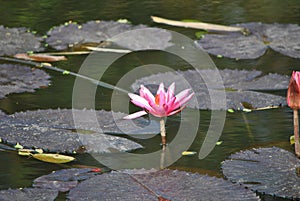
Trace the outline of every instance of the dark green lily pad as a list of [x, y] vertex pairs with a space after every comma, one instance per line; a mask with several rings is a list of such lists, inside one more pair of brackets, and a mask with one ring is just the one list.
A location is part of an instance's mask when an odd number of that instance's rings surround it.
[[[99, 43], [104, 41], [108, 41], [113, 44], [127, 48], [133, 50], [156, 49], [164, 49], [172, 45], [169, 41], [171, 40], [171, 34], [165, 30], [158, 28], [148, 28], [144, 25], [132, 25], [127, 23], [123, 23], [112, 21], [90, 21], [81, 25], [72, 23], [55, 27], [49, 31], [48, 31], [47, 35], [50, 36], [45, 40], [50, 46], [58, 50], [62, 50], [74, 45], [84, 43]], [[112, 38], [120, 33], [124, 33], [119, 37]], [[130, 30], [132, 32], [125, 33]], [[110, 46], [108, 42], [106, 45]]]
[[50, 77], [45, 71], [38, 69], [33, 69], [25, 66], [8, 64], [0, 64], [0, 98], [4, 98], [7, 95], [11, 93], [34, 92], [34, 89], [49, 85], [50, 81], [49, 79]]
[[300, 164], [300, 160], [293, 154], [280, 148], [273, 147], [271, 148], [265, 148], [253, 149], [240, 152], [230, 155], [229, 160], [225, 160], [222, 165], [223, 174], [229, 179], [234, 182], [240, 183], [256, 191], [267, 194], [285, 198], [296, 199], [300, 199], [300, 178], [297, 174], [297, 167], [299, 170]]
[[6, 28], [1, 25], [0, 26], [0, 55], [13, 55], [17, 53], [23, 53], [29, 51], [35, 51], [35, 52], [44, 50], [44, 49], [41, 44], [42, 38], [36, 36], [28, 31], [28, 29], [24, 28]]
[[[138, 89], [141, 84], [148, 85], [154, 84], [158, 85], [159, 83], [164, 82], [165, 86], [169, 86], [174, 81], [176, 85], [176, 91], [178, 92], [187, 88], [192, 88], [196, 94], [197, 101], [191, 100], [188, 104], [189, 107], [201, 109], [212, 109], [212, 101], [216, 102], [214, 109], [227, 109], [231, 108], [234, 109], [243, 108], [241, 103], [246, 102], [250, 104], [255, 108], [260, 108], [270, 106], [275, 106], [286, 105], [286, 99], [284, 97], [262, 92], [264, 90], [282, 90], [287, 88], [289, 81], [289, 77], [287, 76], [276, 74], [271, 74], [263, 75], [261, 71], [233, 70], [228, 69], [218, 70], [223, 80], [224, 86], [226, 93], [226, 106], [220, 102], [224, 101], [219, 99], [213, 100], [210, 99], [209, 91], [215, 95], [215, 97], [221, 97], [222, 92], [219, 85], [214, 85], [214, 70], [203, 69], [198, 71], [192, 70], [161, 73], [142, 78], [136, 81], [132, 86], [134, 91]], [[207, 86], [202, 76], [207, 77], [210, 81], [209, 86]]]
[[[159, 124], [153, 121], [149, 121], [142, 118], [137, 119], [134, 121], [123, 120], [122, 118], [126, 114], [106, 111], [78, 110], [57, 109], [59, 110], [41, 110], [16, 113], [12, 115], [1, 117], [0, 126], [0, 137], [5, 143], [14, 145], [18, 142], [23, 146], [30, 148], [41, 148], [47, 151], [65, 153], [83, 152], [94, 153], [110, 153], [114, 150], [123, 151], [127, 151], [135, 149], [142, 148], [142, 146], [125, 138], [103, 134], [104, 133], [111, 133], [142, 134], [155, 134], [159, 133]], [[82, 118], [74, 126], [72, 111], [80, 114]], [[91, 112], [97, 116], [98, 121], [91, 118]], [[101, 126], [97, 127], [95, 121]]]
[[47, 175], [44, 175], [35, 179], [33, 182], [33, 187], [48, 189], [52, 189], [57, 190], [61, 192], [66, 192], [73, 188], [77, 186], [78, 182], [92, 177], [96, 175], [98, 173], [93, 172], [91, 168], [72, 168], [70, 169], [65, 169], [59, 170]]
[[25, 188], [23, 189], [16, 189], [0, 190], [0, 200], [3, 201], [10, 201], [14, 200], [19, 201], [42, 201], [40, 200], [47, 201], [54, 201], [58, 195], [58, 191], [56, 190], [49, 189], [29, 188]]
[[119, 200], [130, 201], [139, 200], [156, 201], [160, 198], [168, 199], [173, 201], [192, 200], [206, 201], [207, 200], [248, 200], [259, 200], [255, 193], [242, 187], [238, 184], [234, 184], [220, 178], [211, 177], [204, 175], [173, 170], [161, 170], [159, 171], [140, 171], [136, 174], [132, 173], [135, 171], [129, 171], [129, 173], [117, 172], [107, 173], [93, 177], [82, 182], [75, 188], [71, 189], [67, 197], [70, 200]]
[[272, 24], [268, 24], [251, 22], [252, 23], [245, 23], [235, 25], [247, 28], [250, 32], [250, 35], [244, 35], [240, 33], [233, 33], [224, 35], [218, 34], [206, 34], [205, 37], [195, 43], [198, 45], [209, 53], [215, 55], [220, 55], [231, 58], [240, 59], [254, 59], [259, 57], [263, 55], [268, 47], [276, 51], [288, 56], [295, 58], [300, 58], [300, 27], [295, 24], [280, 24], [276, 23]]

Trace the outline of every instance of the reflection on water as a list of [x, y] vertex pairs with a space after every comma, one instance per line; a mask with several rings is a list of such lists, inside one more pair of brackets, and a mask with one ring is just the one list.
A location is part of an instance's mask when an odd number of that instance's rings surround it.
[[[258, 21], [270, 23], [274, 22], [285, 23], [299, 23], [300, 15], [300, 2], [296, 0], [285, 1], [275, 0], [226, 1], [199, 0], [185, 1], [174, 0], [160, 1], [139, 1], [135, 0], [125, 1], [92, 0], [86, 1], [77, 1], [71, 0], [63, 1], [54, 0], [48, 1], [0, 1], [0, 7], [1, 16], [0, 24], [11, 27], [24, 26], [37, 30], [39, 35], [44, 35], [50, 27], [72, 20], [80, 22], [97, 19], [114, 20], [121, 18], [127, 18], [135, 24], [143, 23], [152, 26], [157, 26], [180, 32], [194, 39], [196, 30], [171, 27], [163, 25], [158, 25], [151, 22], [149, 16], [156, 15], [177, 20], [184, 19], [198, 19], [206, 22], [227, 24]], [[287, 107], [273, 110], [257, 111], [248, 113], [238, 112], [227, 114], [224, 130], [219, 140], [222, 144], [214, 147], [211, 153], [203, 160], [199, 160], [198, 155], [180, 157], [171, 167], [186, 170], [191, 170], [220, 176], [220, 163], [232, 153], [244, 149], [256, 147], [278, 146], [293, 151], [289, 143], [289, 136], [293, 134], [292, 121], [292, 112]], [[14, 94], [0, 101], [0, 108], [9, 114], [19, 111], [52, 108], [71, 108], [72, 102], [72, 93], [74, 78], [54, 72], [47, 71], [52, 77], [52, 85], [45, 89], [40, 89], [36, 93]], [[80, 156], [76, 162], [66, 165], [56, 165], [43, 163], [31, 158], [21, 157], [13, 153], [0, 151], [0, 189], [30, 186], [34, 178], [60, 168], [69, 167], [73, 164], [99, 165], [92, 157]], [[224, 58], [220, 59], [212, 57], [218, 68], [256, 69], [265, 73], [274, 72], [290, 74], [292, 69], [300, 71], [300, 60], [292, 59], [274, 52], [269, 49], [264, 56], [255, 60], [242, 60], [238, 61]], [[124, 60], [115, 63], [115, 68], [110, 69], [103, 79], [113, 84], [132, 68], [149, 63], [162, 63], [175, 68], [183, 69], [187, 67], [160, 54], [151, 52], [151, 54], [145, 53], [134, 55]], [[199, 152], [206, 134], [210, 120], [211, 111], [200, 111], [200, 125], [197, 135], [188, 150]], [[132, 152], [136, 154], [150, 153], [160, 149], [160, 136], [145, 140], [130, 138], [144, 145], [145, 149]], [[111, 90], [98, 88], [96, 96], [96, 109], [110, 109], [110, 102]], [[86, 56], [68, 56], [69, 60], [56, 63], [58, 67], [77, 72]], [[180, 120], [179, 116], [170, 117], [167, 123], [168, 141], [174, 139]], [[189, 122], [188, 117], [182, 121]]]

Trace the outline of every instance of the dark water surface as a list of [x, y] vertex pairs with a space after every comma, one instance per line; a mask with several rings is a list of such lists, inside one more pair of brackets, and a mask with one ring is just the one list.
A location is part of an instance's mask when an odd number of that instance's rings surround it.
[[[126, 18], [134, 24], [143, 24], [165, 28], [181, 33], [195, 40], [194, 34], [197, 30], [172, 27], [153, 23], [149, 16], [155, 15], [176, 20], [187, 19], [197, 19], [204, 22], [217, 23], [227, 25], [237, 23], [251, 22], [280, 23], [291, 23], [300, 24], [300, 0], [289, 0], [285, 1], [277, 0], [222, 1], [212, 0], [202, 1], [198, 0], [184, 1], [175, 0], [157, 1], [153, 0], [145, 1], [130, 0], [126, 1], [91, 0], [83, 1], [67, 0], [63, 1], [59, 0], [31, 0], [25, 1], [14, 0], [10, 1], [0, 1], [0, 25], [11, 27], [25, 27], [36, 30], [38, 34], [43, 35], [53, 26], [59, 25], [70, 20], [82, 23], [91, 20], [117, 20], [121, 18]], [[182, 157], [170, 167], [175, 168], [221, 176], [220, 163], [232, 153], [244, 149], [259, 147], [279, 146], [293, 152], [293, 150], [289, 143], [289, 136], [293, 134], [292, 121], [292, 112], [288, 107], [284, 108], [246, 113], [236, 112], [227, 114], [224, 130], [220, 139], [223, 143], [215, 148], [205, 159], [199, 160], [198, 155]], [[52, 85], [46, 89], [40, 89], [35, 93], [13, 94], [4, 99], [0, 100], [0, 109], [9, 114], [20, 111], [53, 108], [72, 108], [72, 93], [75, 77], [67, 76], [55, 72], [47, 71], [52, 77]], [[89, 155], [80, 156], [75, 163], [64, 165], [47, 164], [30, 158], [18, 156], [14, 153], [0, 151], [0, 189], [14, 188], [30, 186], [33, 179], [39, 176], [61, 168], [70, 167], [75, 164], [100, 165]], [[257, 69], [265, 73], [274, 72], [289, 75], [292, 70], [300, 70], [300, 59], [292, 59], [268, 49], [264, 56], [255, 60], [236, 60], [212, 57], [217, 67], [221, 69], [227, 68], [238, 69]], [[105, 74], [105, 80], [113, 84], [128, 71], [128, 66], [136, 66], [146, 64], [152, 61], [163, 63], [165, 58], [156, 53], [141, 53], [117, 64], [121, 68], [115, 68]], [[210, 122], [211, 111], [201, 111], [200, 129], [196, 138], [189, 150], [199, 151]], [[110, 102], [111, 90], [99, 87], [96, 96], [96, 109], [110, 109]], [[67, 61], [58, 62], [55, 65], [61, 68], [77, 72], [86, 56], [69, 56]], [[135, 153], [144, 153], [159, 149], [159, 136], [152, 139], [136, 141], [146, 146], [145, 150], [139, 150]], [[179, 117], [173, 117], [168, 120], [167, 129], [171, 139], [176, 131], [179, 121]], [[169, 62], [168, 65], [180, 69], [185, 69], [184, 65], [179, 67], [177, 61]], [[285, 96], [285, 91], [276, 92]]]

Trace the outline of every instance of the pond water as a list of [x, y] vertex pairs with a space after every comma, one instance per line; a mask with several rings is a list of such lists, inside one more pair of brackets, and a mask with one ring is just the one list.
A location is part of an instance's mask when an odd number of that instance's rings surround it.
[[[173, 30], [194, 39], [196, 30], [179, 28], [156, 24], [151, 21], [150, 16], [155, 15], [175, 20], [188, 19], [197, 19], [205, 22], [218, 23], [226, 25], [245, 22], [286, 23], [300, 24], [300, 2], [296, 0], [281, 1], [277, 0], [222, 1], [212, 0], [199, 0], [183, 1], [175, 0], [157, 1], [153, 0], [145, 1], [130, 0], [126, 1], [117, 0], [113, 1], [104, 0], [100, 1], [93, 0], [83, 1], [68, 0], [62, 1], [57, 0], [39, 1], [35, 0], [27, 1], [14, 0], [14, 1], [0, 1], [0, 25], [11, 27], [26, 27], [36, 30], [38, 34], [43, 35], [53, 26], [58, 25], [70, 20], [82, 23], [91, 20], [101, 19], [106, 20], [117, 20], [121, 18], [126, 18], [134, 24], [144, 24]], [[292, 119], [292, 112], [288, 107], [283, 108], [245, 113], [239, 112], [227, 113], [224, 130], [220, 138], [222, 144], [215, 147], [213, 151], [204, 159], [198, 159], [198, 155], [190, 156], [184, 156], [169, 167], [222, 177], [220, 163], [232, 153], [248, 148], [278, 146], [293, 152], [293, 148], [289, 144], [289, 137], [293, 134]], [[52, 77], [52, 84], [49, 88], [41, 89], [34, 93], [12, 94], [0, 101], [0, 109], [9, 114], [20, 111], [53, 108], [72, 108], [72, 91], [75, 78], [51, 71], [47, 71]], [[14, 188], [30, 186], [34, 178], [49, 173], [54, 170], [70, 167], [77, 164], [102, 166], [89, 155], [80, 156], [76, 162], [64, 165], [48, 164], [29, 158], [17, 156], [16, 153], [0, 151], [0, 189]], [[254, 69], [269, 73], [269, 72], [290, 75], [292, 70], [300, 70], [300, 60], [290, 58], [268, 49], [265, 55], [258, 59], [252, 60], [239, 60], [211, 57], [219, 69], [229, 68], [234, 69]], [[163, 63], [164, 59], [160, 54], [154, 52], [150, 53], [140, 53], [118, 64], [120, 68], [109, 71], [104, 79], [112, 84], [129, 70], [126, 66], [135, 66], [142, 65], [152, 62]], [[197, 136], [189, 150], [199, 151], [210, 121], [211, 111], [201, 111], [201, 118], [200, 127]], [[72, 71], [77, 72], [85, 59], [86, 55], [68, 56], [68, 60], [56, 63], [57, 67]], [[99, 87], [96, 96], [96, 109], [110, 109], [110, 102], [111, 90]], [[144, 153], [159, 149], [159, 136], [146, 140], [134, 139], [145, 146], [145, 150], [139, 150], [135, 153]], [[172, 117], [168, 119], [167, 131], [172, 139], [179, 123], [178, 117]], [[179, 67], [177, 61], [169, 62], [168, 65], [180, 69], [185, 69], [184, 65]], [[276, 93], [285, 96], [286, 91], [276, 91]]]

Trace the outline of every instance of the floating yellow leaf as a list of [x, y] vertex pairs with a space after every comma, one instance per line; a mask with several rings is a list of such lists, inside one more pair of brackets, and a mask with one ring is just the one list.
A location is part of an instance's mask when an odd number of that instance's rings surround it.
[[45, 63], [41, 63], [41, 67], [46, 66], [52, 67], [50, 66], [53, 66], [49, 63], [43, 62]]
[[220, 145], [224, 142], [223, 141], [220, 141], [216, 142], [216, 145]]
[[32, 154], [33, 157], [37, 159], [45, 162], [54, 163], [65, 163], [70, 162], [74, 160], [75, 160], [75, 158], [71, 156], [69, 156], [58, 154]]
[[19, 149], [18, 151], [18, 155], [25, 156], [31, 156], [32, 155], [32, 151], [33, 152], [35, 151], [31, 149]]
[[35, 149], [34, 151], [41, 154], [42, 152], [43, 154], [43, 149]]
[[22, 149], [24, 147], [18, 143], [13, 147], [17, 149]]
[[63, 70], [63, 75], [66, 75], [70, 74], [70, 71], [65, 70], [64, 72]]
[[295, 142], [294, 135], [293, 135], [291, 136], [290, 137], [290, 143], [291, 145], [295, 144]]
[[243, 108], [243, 110], [241, 111], [246, 112], [251, 112], [252, 110], [251, 109]]
[[190, 151], [183, 151], [182, 154], [184, 156], [189, 156], [194, 155], [198, 152]]
[[127, 19], [120, 19], [116, 21], [120, 23], [130, 24], [131, 22]]
[[234, 113], [234, 110], [232, 109], [228, 109], [227, 112], [232, 113]]

